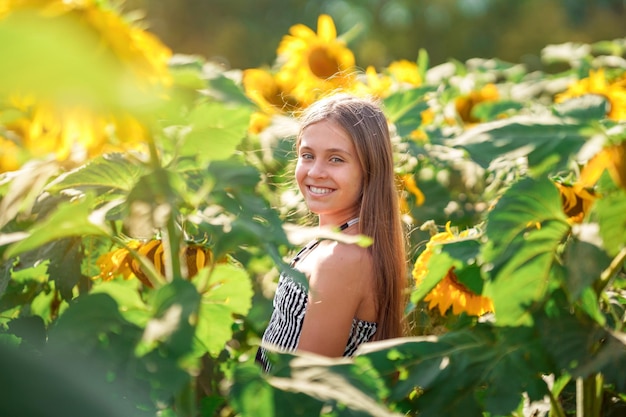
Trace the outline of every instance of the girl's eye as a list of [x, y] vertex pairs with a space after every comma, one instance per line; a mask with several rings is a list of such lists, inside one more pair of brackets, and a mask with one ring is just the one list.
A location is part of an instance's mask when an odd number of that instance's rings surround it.
[[344, 160], [339, 157], [331, 157], [331, 162], [337, 163], [344, 162], [342, 161]]
[[308, 153], [302, 153], [300, 156], [301, 159], [311, 159], [313, 158], [312, 154]]

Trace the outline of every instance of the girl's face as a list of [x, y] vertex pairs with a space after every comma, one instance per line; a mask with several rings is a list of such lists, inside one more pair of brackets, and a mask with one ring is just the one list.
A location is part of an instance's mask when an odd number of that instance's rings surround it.
[[301, 134], [295, 174], [300, 190], [310, 211], [319, 215], [319, 225], [338, 225], [358, 215], [360, 206], [363, 175], [355, 146], [350, 136], [340, 127], [332, 121], [320, 121], [306, 127]]

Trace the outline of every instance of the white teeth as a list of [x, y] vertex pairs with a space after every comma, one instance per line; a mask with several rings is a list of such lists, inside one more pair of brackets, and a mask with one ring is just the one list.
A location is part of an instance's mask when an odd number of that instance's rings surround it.
[[311, 186], [310, 189], [310, 191], [316, 194], [326, 194], [331, 192], [333, 190], [326, 188], [320, 188]]

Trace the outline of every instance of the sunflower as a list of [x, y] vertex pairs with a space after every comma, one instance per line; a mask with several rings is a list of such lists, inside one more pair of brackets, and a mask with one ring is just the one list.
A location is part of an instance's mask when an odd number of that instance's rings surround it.
[[[16, 113], [21, 116], [5, 122], [3, 133], [0, 138], [4, 142], [10, 140], [15, 146], [4, 150], [0, 162], [0, 172], [16, 169], [26, 160], [32, 157], [38, 158], [51, 154], [61, 161], [82, 162], [86, 159], [107, 152], [141, 148], [147, 140], [147, 129], [132, 115], [126, 112], [104, 113], [83, 105], [72, 105], [44, 99], [35, 95], [18, 92], [6, 98], [2, 112]], [[9, 0], [0, 11], [0, 17], [25, 9], [38, 13], [42, 19], [70, 18], [85, 28], [86, 33], [93, 33], [99, 41], [94, 47], [97, 53], [109, 53], [126, 73], [133, 75], [132, 80], [140, 89], [159, 92], [162, 96], [172, 82], [168, 64], [172, 52], [152, 35], [137, 27], [132, 26], [113, 10], [105, 8], [102, 2], [91, 0], [72, 1], [56, 0]]]
[[583, 185], [587, 187], [592, 187], [598, 180], [604, 171], [607, 170], [615, 184], [626, 191], [626, 141], [619, 142], [605, 147], [590, 159], [581, 171], [580, 180]]
[[[402, 188], [411, 194], [415, 197], [415, 206], [420, 206], [424, 204], [425, 198], [424, 194], [419, 188], [415, 180], [414, 175], [410, 174], [404, 174], [399, 176], [400, 184]], [[408, 213], [410, 210], [407, 201], [403, 196], [400, 200], [400, 205], [402, 213]]]
[[597, 197], [593, 189], [586, 187], [580, 182], [569, 184], [561, 180], [555, 180], [554, 182], [561, 195], [564, 213], [568, 216], [568, 221], [571, 223], [582, 223], [586, 214], [588, 213], [593, 203]]
[[361, 82], [356, 82], [349, 88], [350, 92], [356, 95], [367, 95], [380, 98], [385, 98], [390, 94], [393, 81], [389, 76], [377, 72], [374, 66], [369, 65], [366, 69]]
[[[129, 248], [136, 251], [140, 255], [145, 256], [148, 260], [161, 275], [165, 277], [164, 249], [163, 242], [159, 239], [153, 239], [146, 242], [141, 242], [136, 240], [132, 240], [127, 243], [126, 247], [120, 248], [104, 254], [97, 259], [97, 264], [102, 272], [94, 278], [100, 278], [106, 281], [110, 280], [117, 276], [121, 275], [124, 279], [129, 279], [135, 277], [141, 281], [146, 287], [153, 287], [153, 284], [143, 270], [138, 260], [130, 253]], [[210, 264], [213, 259], [212, 253], [210, 249], [202, 245], [194, 243], [189, 243], [183, 248], [187, 269], [187, 275], [191, 277], [195, 276], [200, 269]]]
[[141, 246], [140, 242], [136, 240], [131, 240], [126, 245], [126, 247], [119, 248], [101, 255], [96, 262], [101, 271], [99, 275], [95, 277], [108, 281], [119, 275], [123, 276], [124, 279], [129, 279], [133, 276], [133, 272], [131, 269], [131, 263], [133, 259], [128, 248], [135, 250]]
[[477, 104], [484, 102], [497, 101], [499, 97], [498, 87], [494, 84], [490, 83], [478, 90], [472, 91], [467, 95], [458, 97], [455, 101], [456, 110], [461, 119], [468, 124], [475, 124], [481, 121], [472, 115], [472, 111]]
[[255, 68], [253, 69], [247, 69], [243, 71], [242, 82], [245, 93], [259, 108], [263, 112], [269, 115], [281, 113], [289, 113], [302, 107], [302, 104], [297, 102], [286, 87], [280, 83], [276, 76], [266, 69]]
[[391, 77], [399, 83], [411, 86], [419, 86], [423, 83], [416, 63], [405, 59], [394, 61], [387, 66], [387, 71]]
[[157, 37], [139, 27], [130, 24], [118, 11], [106, 7], [104, 2], [96, 0], [7, 0], [5, 8], [1, 9], [0, 18], [12, 12], [26, 9], [39, 11], [42, 17], [52, 19], [64, 16], [71, 17], [83, 25], [90, 32], [94, 32], [101, 44], [96, 46], [112, 53], [120, 63], [136, 75], [136, 82], [144, 82], [148, 85], [169, 85], [173, 82], [167, 65], [173, 53]]
[[589, 76], [572, 84], [562, 93], [556, 95], [555, 102], [560, 103], [568, 99], [589, 94], [597, 94], [606, 98], [610, 105], [610, 109], [607, 115], [607, 117], [613, 120], [626, 120], [626, 77], [613, 82], [609, 82], [606, 77], [603, 68], [596, 70], [590, 70]]
[[[0, 161], [0, 172], [15, 170], [31, 157], [38, 158], [53, 154], [58, 161], [71, 161], [77, 163], [105, 152], [144, 148], [148, 137], [148, 130], [137, 119], [127, 114], [112, 115], [106, 116], [82, 107], [60, 107], [48, 101], [38, 100], [31, 96], [14, 96], [9, 99], [9, 104], [0, 114], [12, 112], [16, 116], [4, 124], [6, 137], [0, 134], [0, 141], [13, 144], [8, 147], [3, 146]], [[8, 139], [9, 134], [12, 140]]]
[[298, 24], [291, 27], [288, 35], [284, 36], [277, 49], [277, 60], [280, 66], [276, 76], [277, 82], [285, 88], [291, 91], [296, 100], [306, 105], [310, 104], [325, 93], [338, 89], [350, 87], [356, 80], [355, 71], [355, 58], [353, 53], [337, 35], [335, 24], [329, 15], [322, 14], [318, 17], [317, 28], [317, 33], [303, 24]]
[[28, 155], [25, 155], [22, 149], [12, 141], [4, 138], [0, 135], [0, 173], [8, 171], [13, 171], [18, 170], [23, 163], [28, 159]]
[[[454, 272], [454, 266], [447, 273], [439, 282], [428, 294], [424, 299], [428, 304], [430, 310], [437, 308], [442, 316], [451, 308], [453, 314], [458, 315], [464, 312], [469, 315], [476, 316], [480, 316], [486, 313], [493, 311], [493, 303], [489, 298], [474, 293], [459, 281]], [[433, 252], [434, 247], [445, 242], [452, 241], [460, 237], [464, 237], [470, 235], [470, 230], [462, 232], [457, 236], [451, 230], [449, 221], [446, 225], [446, 230], [432, 236], [427, 244], [425, 249], [418, 257], [416, 261], [412, 272], [416, 285], [419, 286], [424, 279], [428, 271], [428, 264]]]

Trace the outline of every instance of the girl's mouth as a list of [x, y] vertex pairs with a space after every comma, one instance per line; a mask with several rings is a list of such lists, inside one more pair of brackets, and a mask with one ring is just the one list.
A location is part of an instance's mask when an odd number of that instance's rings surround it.
[[314, 194], [328, 194], [334, 191], [333, 189], [320, 187], [310, 186], [308, 186], [309, 191]]

